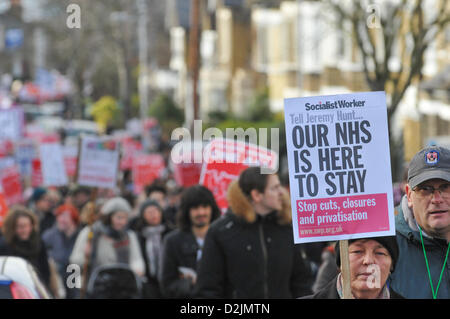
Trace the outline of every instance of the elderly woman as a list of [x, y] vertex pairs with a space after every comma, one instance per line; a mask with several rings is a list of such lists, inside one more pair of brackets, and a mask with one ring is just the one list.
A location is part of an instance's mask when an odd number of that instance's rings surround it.
[[[386, 237], [378, 237], [349, 240], [350, 281], [352, 297], [355, 299], [393, 299], [404, 298], [388, 287], [387, 283], [389, 276], [394, 269], [398, 256], [398, 248], [395, 236], [388, 236]], [[313, 295], [305, 297], [305, 299], [338, 299], [343, 298], [342, 288], [343, 286], [341, 273], [340, 273], [321, 290]], [[336, 247], [336, 261], [339, 268], [341, 267], [339, 245], [337, 242]]]

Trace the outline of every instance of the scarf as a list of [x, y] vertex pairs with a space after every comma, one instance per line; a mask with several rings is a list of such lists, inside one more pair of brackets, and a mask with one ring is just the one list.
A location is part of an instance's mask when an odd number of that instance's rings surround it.
[[145, 240], [145, 252], [147, 256], [148, 262], [148, 272], [151, 277], [156, 277], [158, 273], [159, 269], [160, 257], [162, 250], [162, 233], [165, 229], [164, 225], [160, 225], [156, 226], [147, 226], [142, 229], [141, 234]]
[[29, 260], [37, 260], [40, 252], [41, 247], [39, 237], [37, 233], [33, 232], [28, 240], [21, 240], [16, 237], [12, 240], [11, 246], [12, 250], [22, 257]]
[[[388, 289], [386, 284], [385, 284], [380, 293], [376, 299], [390, 299], [390, 294], [389, 289]], [[341, 273], [339, 273], [336, 286], [338, 294], [341, 299], [343, 299], [343, 295], [342, 278]], [[352, 293], [352, 299], [356, 299], [353, 295]]]
[[108, 225], [108, 226], [101, 224], [100, 229], [101, 233], [108, 237], [112, 240], [112, 244], [115, 251], [118, 263], [129, 264], [129, 243], [130, 243], [128, 234], [126, 230], [118, 231], [114, 229]]

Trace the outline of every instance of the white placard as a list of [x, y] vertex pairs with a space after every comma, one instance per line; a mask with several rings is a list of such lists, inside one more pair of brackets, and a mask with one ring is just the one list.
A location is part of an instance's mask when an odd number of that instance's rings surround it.
[[68, 184], [68, 178], [66, 173], [63, 155], [62, 148], [59, 143], [45, 143], [40, 145], [40, 153], [41, 167], [43, 179], [44, 186], [62, 186]]
[[386, 99], [384, 91], [362, 93], [285, 99], [285, 118], [294, 239], [295, 243], [342, 240], [348, 239], [391, 235], [395, 233], [393, 196], [392, 185], [387, 116]]
[[109, 137], [83, 137], [81, 141], [78, 175], [78, 184], [87, 186], [105, 188], [115, 188], [117, 183], [119, 156], [119, 143], [113, 140]]

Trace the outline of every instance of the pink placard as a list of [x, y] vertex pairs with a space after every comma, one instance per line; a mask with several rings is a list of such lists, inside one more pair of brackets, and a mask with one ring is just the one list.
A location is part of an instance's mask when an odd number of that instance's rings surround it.
[[311, 237], [328, 236], [345, 235], [385, 231], [389, 230], [388, 205], [387, 193], [379, 194], [360, 195], [318, 199], [300, 200], [296, 200], [296, 214], [298, 226], [298, 232], [301, 237]]

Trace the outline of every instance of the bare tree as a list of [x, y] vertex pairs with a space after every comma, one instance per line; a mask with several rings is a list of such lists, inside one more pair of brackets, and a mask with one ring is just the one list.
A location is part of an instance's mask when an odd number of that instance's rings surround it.
[[[341, 22], [346, 21], [350, 23], [357, 48], [361, 55], [365, 78], [370, 89], [374, 91], [385, 90], [390, 98], [388, 102], [388, 119], [390, 132], [392, 132], [392, 121], [399, 104], [408, 88], [414, 81], [421, 80], [425, 53], [436, 38], [448, 25], [450, 21], [450, 1], [444, 0], [435, 0], [436, 8], [424, 7], [430, 5], [430, 1], [412, 0], [399, 0], [379, 1], [367, 0], [347, 1], [344, 6], [343, 1], [331, 0], [324, 0], [337, 14]], [[390, 133], [391, 155], [393, 167], [393, 178], [397, 177], [399, 168], [403, 161], [403, 157], [398, 151], [402, 142], [394, 140]], [[398, 61], [397, 66], [389, 63], [394, 59]]]

